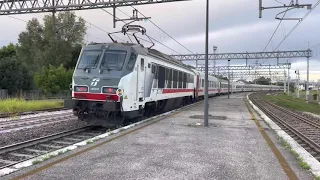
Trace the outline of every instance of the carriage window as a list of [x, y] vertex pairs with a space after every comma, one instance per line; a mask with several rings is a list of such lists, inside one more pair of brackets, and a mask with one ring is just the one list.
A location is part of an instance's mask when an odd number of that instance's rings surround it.
[[165, 84], [165, 68], [161, 66], [159, 66], [158, 69], [158, 88], [164, 88]]
[[173, 87], [171, 88], [177, 88], [178, 72], [175, 70], [173, 70]]
[[141, 58], [141, 71], [144, 71], [144, 60], [145, 59]]
[[152, 65], [152, 73], [155, 74], [156, 74], [156, 66], [154, 65]]
[[187, 74], [185, 73], [183, 73], [183, 88], [187, 88]]
[[178, 76], [179, 81], [178, 88], [182, 88], [182, 87], [183, 73], [179, 71], [179, 78]]
[[194, 76], [192, 75], [190, 75], [190, 83], [193, 83], [194, 81]]
[[88, 68], [96, 68], [96, 64], [97, 65], [100, 58], [101, 52], [101, 50], [84, 50], [81, 56], [81, 57], [78, 67], [79, 69]]
[[137, 56], [133, 53], [132, 53], [128, 62], [127, 67], [128, 70], [132, 70], [135, 64]]
[[202, 79], [202, 87], [204, 87], [204, 79]]
[[171, 88], [172, 86], [172, 69], [166, 69], [166, 76], [167, 84], [167, 88]]
[[102, 62], [101, 63], [101, 67], [102, 69], [115, 70], [122, 70], [123, 65], [126, 57], [126, 51], [122, 51], [108, 50], [110, 51], [105, 51]]

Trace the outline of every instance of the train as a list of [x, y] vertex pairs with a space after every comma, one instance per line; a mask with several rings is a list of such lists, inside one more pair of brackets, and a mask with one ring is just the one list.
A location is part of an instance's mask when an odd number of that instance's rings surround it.
[[[144, 47], [140, 44], [112, 42], [114, 43], [95, 43], [84, 46], [81, 51], [73, 74], [71, 87], [72, 93], [72, 98], [64, 101], [65, 107], [73, 110], [73, 114], [78, 117], [79, 121], [84, 121], [91, 125], [110, 127], [121, 125], [127, 120], [143, 116], [148, 117], [158, 113], [164, 112], [204, 99], [205, 78], [205, 74], [184, 64], [180, 61], [169, 56], [154, 49]], [[276, 86], [246, 84], [238, 82], [230, 82], [230, 86], [227, 80], [220, 79], [210, 75], [208, 79], [208, 85], [209, 97], [228, 93], [230, 88], [230, 92], [239, 92], [269, 90], [281, 90], [282, 87]]]

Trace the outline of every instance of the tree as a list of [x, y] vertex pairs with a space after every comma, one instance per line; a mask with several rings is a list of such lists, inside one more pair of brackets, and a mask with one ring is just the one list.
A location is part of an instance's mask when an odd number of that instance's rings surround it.
[[56, 25], [53, 29], [52, 20], [52, 16], [46, 15], [43, 19], [44, 23], [43, 25], [35, 18], [29, 21], [25, 31], [20, 33], [18, 40], [17, 53], [20, 58], [24, 62], [29, 65], [30, 69], [34, 72], [40, 71], [42, 66], [49, 66], [49, 64], [54, 66], [58, 66], [61, 64], [68, 68], [74, 68], [77, 57], [83, 43], [84, 37], [86, 33], [86, 28], [84, 19], [80, 18], [79, 19], [78, 23], [76, 23], [76, 15], [72, 12], [60, 12], [56, 18]]
[[62, 90], [68, 90], [72, 79], [73, 69], [68, 70], [62, 66], [62, 64], [58, 67], [57, 67], [50, 65], [47, 68], [46, 66], [42, 67], [41, 71], [35, 74], [35, 81], [37, 85], [45, 94], [50, 93], [57, 93]]
[[266, 78], [262, 76], [263, 77], [259, 77], [258, 79], [253, 80], [253, 83], [264, 85], [269, 85], [271, 81], [271, 79], [270, 78]]
[[9, 94], [13, 94], [18, 92], [20, 90], [26, 90], [31, 89], [32, 85], [32, 77], [27, 68], [23, 63], [14, 56], [10, 57], [5, 57], [0, 60], [0, 89], [7, 89]]
[[8, 44], [10, 45], [4, 46], [0, 49], [0, 59], [3, 58], [7, 57], [11, 57], [16, 56], [16, 48], [14, 44], [12, 43]]
[[190, 65], [186, 64], [187, 67], [191, 69], [197, 69], [195, 67]]

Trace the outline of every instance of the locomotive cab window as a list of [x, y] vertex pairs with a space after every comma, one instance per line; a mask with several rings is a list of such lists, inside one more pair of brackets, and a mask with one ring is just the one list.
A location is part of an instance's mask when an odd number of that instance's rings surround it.
[[133, 53], [131, 53], [130, 58], [128, 62], [127, 67], [128, 70], [132, 70], [135, 64], [137, 56]]
[[97, 65], [100, 59], [101, 51], [102, 50], [84, 50], [82, 53], [78, 67], [78, 69], [92, 68], [96, 68]]
[[119, 51], [113, 50], [109, 50], [104, 52], [103, 59], [100, 66], [102, 69], [115, 70], [122, 70], [123, 65], [126, 57], [126, 51]]

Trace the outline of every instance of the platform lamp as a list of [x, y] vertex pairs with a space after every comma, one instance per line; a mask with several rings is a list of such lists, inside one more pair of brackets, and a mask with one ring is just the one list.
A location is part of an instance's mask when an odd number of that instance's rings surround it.
[[214, 58], [213, 62], [214, 60], [214, 75], [216, 75], [216, 60], [215, 55], [217, 50], [217, 46], [213, 46]]

